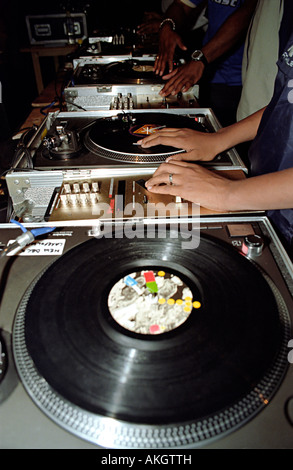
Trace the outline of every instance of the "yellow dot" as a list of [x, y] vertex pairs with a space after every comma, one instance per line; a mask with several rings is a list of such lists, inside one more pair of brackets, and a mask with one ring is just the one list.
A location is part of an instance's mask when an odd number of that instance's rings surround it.
[[158, 300], [159, 305], [160, 304], [164, 304], [166, 300], [167, 299], [161, 298]]
[[191, 301], [187, 301], [186, 300], [185, 305], [191, 307], [192, 303]]
[[158, 276], [164, 277], [165, 276], [165, 272], [163, 271], [159, 271], [158, 274]]
[[196, 308], [200, 308], [201, 307], [201, 303], [199, 301], [195, 301], [194, 303], [193, 301], [193, 307]]
[[184, 308], [184, 312], [190, 313], [191, 310], [190, 307], [185, 306]]
[[181, 299], [177, 299], [176, 302], [176, 304], [181, 305], [183, 304], [183, 300]]
[[172, 299], [168, 299], [167, 303], [170, 305], [174, 305], [175, 301], [175, 300], [171, 298]]
[[186, 298], [185, 296], [185, 301], [190, 301], [193, 299], [191, 297], [187, 296]]

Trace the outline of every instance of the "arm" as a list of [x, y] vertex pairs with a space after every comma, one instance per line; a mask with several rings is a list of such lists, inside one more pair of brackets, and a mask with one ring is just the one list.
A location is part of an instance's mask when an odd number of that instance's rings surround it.
[[214, 133], [199, 132], [191, 129], [173, 129], [167, 128], [161, 130], [137, 142], [143, 147], [146, 148], [161, 144], [177, 148], [186, 150], [186, 152], [170, 157], [167, 161], [176, 160], [194, 161], [198, 160], [207, 161], [212, 159], [220, 153], [240, 143], [253, 140], [256, 135], [265, 107], [250, 116], [230, 126], [220, 129]]
[[240, 41], [244, 39], [258, 0], [246, 0], [242, 6], [225, 21], [219, 30], [215, 35], [202, 49], [206, 57], [208, 62], [212, 62], [217, 59], [230, 50]]
[[176, 26], [176, 30], [174, 32], [172, 24], [173, 23], [167, 22], [163, 24], [159, 32], [159, 47], [158, 56], [155, 62], [154, 69], [155, 73], [162, 76], [167, 64], [169, 73], [173, 71], [173, 59], [176, 46], [183, 50], [187, 49], [182, 40], [180, 35], [183, 29], [190, 29], [195, 19], [193, 10], [196, 10], [198, 17], [203, 8], [192, 8], [186, 5], [179, 0], [174, 0], [172, 4], [168, 8], [163, 18], [171, 18]]
[[[242, 6], [226, 20], [216, 34], [207, 44], [203, 46], [202, 50], [209, 64], [219, 58], [230, 50], [244, 38], [256, 6], [257, 0], [246, 0]], [[181, 91], [186, 91], [192, 86], [199, 81], [203, 74], [205, 66], [202, 62], [192, 61], [184, 65], [163, 76], [168, 81], [161, 93], [164, 97], [170, 94], [174, 95]]]

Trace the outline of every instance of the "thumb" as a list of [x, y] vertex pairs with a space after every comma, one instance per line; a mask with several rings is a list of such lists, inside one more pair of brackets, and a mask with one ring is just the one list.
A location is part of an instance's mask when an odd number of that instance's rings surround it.
[[177, 44], [180, 49], [186, 51], [187, 49], [187, 48], [181, 39], [180, 37]]

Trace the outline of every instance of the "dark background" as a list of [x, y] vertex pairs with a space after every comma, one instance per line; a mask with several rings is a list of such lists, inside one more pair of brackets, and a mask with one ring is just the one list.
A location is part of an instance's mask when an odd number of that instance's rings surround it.
[[[160, 11], [161, 0], [149, 0], [145, 2], [137, 0], [102, 0], [61, 2], [57, 1], [51, 1], [45, 4], [41, 2], [20, 0], [0, 0], [0, 60], [1, 102], [0, 111], [0, 142], [15, 132], [31, 111], [31, 103], [37, 96], [37, 92], [34, 73], [30, 54], [20, 52], [21, 48], [29, 45], [27, 30], [25, 19], [26, 15], [64, 13], [68, 10], [72, 12], [84, 12], [87, 16], [88, 35], [90, 36], [92, 31], [107, 28], [135, 27], [142, 21], [144, 11]], [[41, 64], [43, 75], [44, 87], [54, 79], [55, 73], [54, 69], [53, 58], [49, 57], [41, 57]]]

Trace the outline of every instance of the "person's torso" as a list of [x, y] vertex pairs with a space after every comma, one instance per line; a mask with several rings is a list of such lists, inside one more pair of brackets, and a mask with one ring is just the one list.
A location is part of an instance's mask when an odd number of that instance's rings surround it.
[[[238, 86], [242, 84], [241, 74], [244, 42], [242, 42], [211, 65], [212, 71], [210, 74], [212, 83], [224, 83], [230, 85], [234, 85]], [[211, 40], [223, 24], [229, 17], [231, 15], [242, 6], [245, 0], [209, 0], [206, 14], [208, 18], [208, 26], [203, 43], [205, 44]], [[190, 0], [195, 5], [199, 5], [203, 0]]]
[[[250, 148], [249, 157], [251, 164], [251, 175], [255, 176], [280, 171], [293, 167], [293, 34], [292, 34], [284, 52], [277, 63], [278, 67], [278, 72], [275, 85], [273, 98], [267, 107], [263, 115], [258, 131], [257, 135]], [[285, 237], [290, 241], [293, 236], [293, 209], [288, 209], [268, 212], [268, 216], [272, 219], [279, 228]]]

